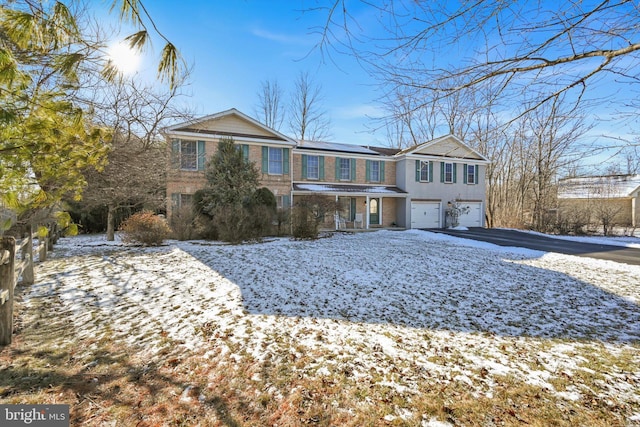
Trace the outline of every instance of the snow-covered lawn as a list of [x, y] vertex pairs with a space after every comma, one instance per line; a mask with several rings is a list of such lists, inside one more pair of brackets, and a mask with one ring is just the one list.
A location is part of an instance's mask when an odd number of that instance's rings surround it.
[[[316, 379], [344, 371], [359, 381], [376, 382], [411, 400], [426, 385], [460, 384], [475, 396], [491, 398], [504, 378], [511, 378], [572, 402], [588, 398], [612, 408], [628, 424], [640, 421], [640, 267], [606, 261], [493, 246], [420, 231], [381, 231], [368, 233], [338, 234], [315, 241], [272, 240], [264, 243], [232, 246], [211, 241], [172, 242], [159, 248], [143, 248], [105, 242], [103, 237], [80, 236], [61, 240], [51, 258], [37, 267], [38, 283], [24, 291], [26, 304], [41, 297], [60, 296], [60, 312], [71, 313], [78, 336], [99, 337], [106, 333], [155, 357], [163, 339], [168, 338], [184, 346], [185, 351], [202, 351], [206, 357], [249, 357], [257, 361], [285, 352], [295, 359], [312, 353], [312, 361], [299, 369], [301, 375]], [[397, 404], [384, 420], [421, 420], [423, 426], [447, 421], [423, 417], [408, 402], [404, 408]], [[254, 380], [265, 380], [255, 371]]]

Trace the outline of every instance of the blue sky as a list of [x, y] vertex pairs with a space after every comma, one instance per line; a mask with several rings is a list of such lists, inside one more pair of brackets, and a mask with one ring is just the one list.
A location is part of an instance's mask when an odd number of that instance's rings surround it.
[[[366, 116], [377, 115], [374, 100], [380, 96], [374, 82], [350, 56], [333, 54], [329, 59], [314, 47], [320, 37], [313, 29], [321, 23], [322, 13], [309, 11], [317, 5], [314, 1], [190, 1], [178, 8], [175, 1], [154, 0], [144, 3], [161, 30], [179, 49], [185, 60], [194, 67], [189, 90], [193, 95], [189, 101], [199, 115], [211, 114], [234, 107], [255, 118], [261, 81], [275, 78], [285, 91], [293, 90], [293, 81], [300, 72], [308, 72], [314, 81], [322, 87], [323, 104], [331, 120], [331, 141], [367, 145], [387, 145], [384, 131], [372, 132], [372, 128], [377, 125]], [[156, 65], [158, 56], [163, 44], [156, 38], [153, 45], [153, 52], [149, 52], [142, 65], [143, 72], [149, 73]], [[290, 135], [285, 122], [281, 131]], [[118, 15], [112, 14], [109, 18], [115, 21]], [[121, 35], [128, 34], [125, 27]]]

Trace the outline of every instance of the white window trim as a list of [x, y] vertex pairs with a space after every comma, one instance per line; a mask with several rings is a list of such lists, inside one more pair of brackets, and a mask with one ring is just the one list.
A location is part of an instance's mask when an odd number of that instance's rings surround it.
[[[351, 181], [351, 177], [352, 173], [351, 174], [352, 163], [350, 158], [339, 158], [340, 166], [340, 175], [339, 180], [342, 181]], [[342, 168], [343, 161], [346, 161], [348, 165], [347, 172], [348, 170], [347, 176], [348, 174], [347, 178], [343, 178], [343, 166]]]
[[[310, 180], [319, 180], [320, 171], [320, 167], [319, 156], [309, 155], [307, 155], [306, 160], [307, 160], [306, 171], [306, 178]], [[309, 162], [312, 158], [316, 161], [315, 170], [315, 176], [313, 176], [310, 172]]]
[[[179, 140], [179, 152], [180, 170], [191, 171], [198, 171], [198, 142], [194, 140]], [[195, 153], [194, 162], [194, 167], [185, 167], [183, 161], [184, 157], [183, 156], [183, 143], [193, 144], [195, 149], [194, 151]]]
[[[466, 180], [467, 184], [472, 185], [476, 185], [478, 182], [478, 175], [477, 177], [478, 171], [478, 165], [467, 165], [467, 173]], [[473, 180], [469, 180], [470, 175], [469, 174], [470, 167], [473, 171]]]
[[[444, 165], [444, 183], [453, 183], [454, 181], [454, 170], [453, 163], [451, 162], [445, 162]], [[451, 177], [448, 181], [447, 178], [447, 166], [450, 166], [451, 170], [450, 173]]]
[[[420, 160], [420, 181], [418, 182], [430, 182], [429, 179], [429, 168], [430, 166], [429, 161]], [[423, 166], [427, 167], [426, 168], [426, 177], [427, 178], [423, 179], [422, 174], [423, 170]]]
[[[268, 156], [267, 160], [268, 174], [271, 175], [283, 175], [284, 173], [284, 152], [283, 148], [279, 147], [268, 147], [267, 152], [267, 156]], [[271, 156], [271, 150], [279, 150], [280, 154], [280, 172], [272, 172], [271, 167], [271, 161], [272, 163]]]
[[[372, 160], [371, 162], [370, 160], [369, 172], [369, 176], [370, 182], [381, 182], [381, 171], [380, 173], [381, 166], [381, 162], [378, 160]], [[377, 165], [377, 178], [374, 178], [374, 165]]]

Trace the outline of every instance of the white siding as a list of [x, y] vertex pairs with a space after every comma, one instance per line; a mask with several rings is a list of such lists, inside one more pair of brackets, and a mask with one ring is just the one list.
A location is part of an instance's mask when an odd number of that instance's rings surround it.
[[190, 126], [196, 129], [209, 130], [213, 130], [217, 131], [260, 136], [273, 137], [273, 134], [237, 116], [229, 115], [217, 119], [213, 119]]

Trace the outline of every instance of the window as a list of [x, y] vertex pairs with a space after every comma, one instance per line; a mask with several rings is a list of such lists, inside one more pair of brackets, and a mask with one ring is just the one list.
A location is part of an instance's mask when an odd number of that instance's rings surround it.
[[370, 161], [369, 168], [369, 181], [374, 182], [379, 182], [381, 181], [380, 174], [380, 162], [378, 161]]
[[339, 179], [342, 180], [351, 180], [351, 160], [347, 158], [339, 158]]
[[291, 197], [288, 195], [278, 195], [280, 196], [276, 196], [277, 206], [278, 209], [286, 209], [291, 207]]
[[[415, 159], [415, 182], [433, 182], [433, 161], [427, 161], [421, 160]], [[444, 172], [441, 181], [444, 182]], [[442, 167], [444, 171], [444, 166], [442, 166]]]
[[444, 163], [444, 182], [447, 183], [453, 183], [454, 181], [454, 167], [453, 163]]
[[282, 149], [280, 148], [269, 147], [269, 151], [268, 154], [269, 158], [268, 162], [268, 174], [283, 174], [283, 156]]
[[306, 156], [306, 171], [307, 173], [306, 178], [311, 179], [315, 179], [315, 180], [319, 179], [319, 156]]
[[190, 207], [193, 199], [193, 195], [191, 194], [173, 193], [171, 196], [173, 207], [175, 211], [184, 207]]
[[172, 143], [172, 161], [176, 169], [187, 170], [204, 170], [205, 146], [205, 141], [173, 140]]
[[464, 183], [469, 184], [477, 184], [478, 182], [478, 165], [464, 165], [465, 173], [464, 172], [465, 179]]
[[197, 147], [195, 141], [181, 141], [180, 150], [181, 154], [180, 159], [180, 165], [181, 169], [197, 170]]
[[262, 146], [262, 173], [273, 175], [285, 175], [289, 174], [289, 148], [285, 148]]
[[250, 161], [249, 160], [249, 146], [245, 144], [237, 144], [235, 148], [242, 152], [243, 160], [246, 162]]
[[419, 181], [422, 182], [429, 182], [429, 162], [424, 161], [420, 161], [419, 170]]

